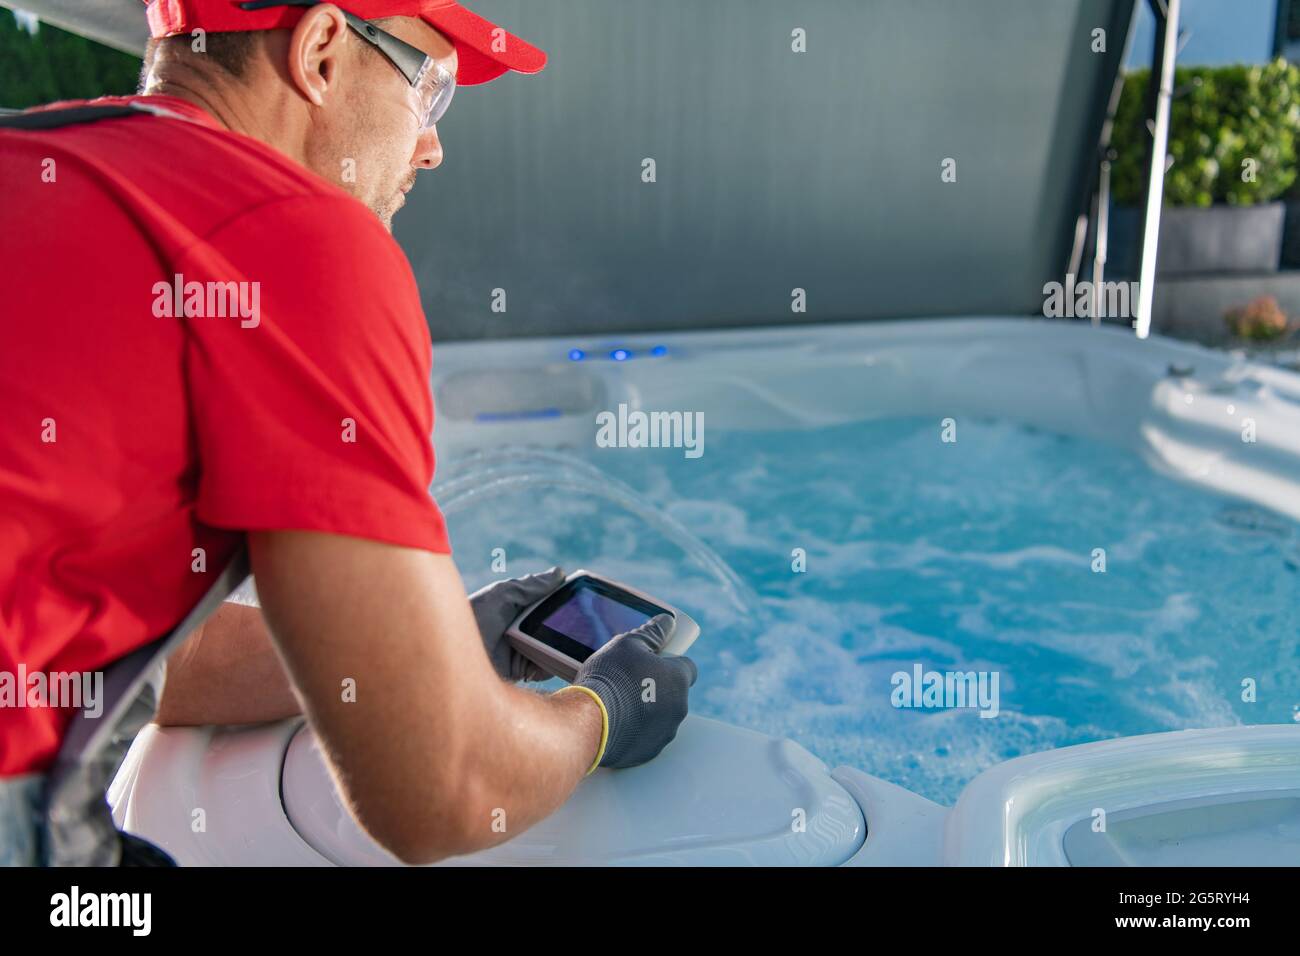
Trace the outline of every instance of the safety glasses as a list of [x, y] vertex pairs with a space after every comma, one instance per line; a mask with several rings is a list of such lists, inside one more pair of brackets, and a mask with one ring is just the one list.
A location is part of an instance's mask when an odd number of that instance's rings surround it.
[[[378, 50], [406, 79], [417, 98], [421, 132], [430, 129], [446, 114], [456, 87], [455, 76], [420, 49], [377, 27], [371, 23], [340, 8], [350, 28], [359, 36]], [[241, 8], [250, 11], [282, 6], [310, 7], [320, 4], [324, 0], [248, 0], [240, 4]]]

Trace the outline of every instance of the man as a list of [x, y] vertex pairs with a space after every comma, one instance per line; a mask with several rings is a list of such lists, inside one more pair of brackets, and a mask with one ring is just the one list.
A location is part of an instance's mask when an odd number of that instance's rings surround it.
[[[485, 82], [507, 71], [538, 72], [546, 55], [449, 0], [347, 0], [346, 4], [220, 0], [155, 0], [146, 9], [152, 34], [141, 96], [91, 104], [120, 108], [121, 116], [58, 107], [0, 128], [0, 260], [5, 266], [0, 352], [0, 672], [92, 673], [174, 628], [246, 541], [263, 610], [227, 604], [170, 658], [158, 719], [165, 723], [240, 723], [306, 713], [358, 822], [403, 862], [421, 863], [481, 849], [515, 835], [556, 809], [594, 766], [631, 766], [654, 757], [676, 734], [696, 672], [689, 659], [657, 656], [672, 623], [662, 618], [612, 642], [587, 662], [570, 692], [541, 696], [513, 685], [525, 669], [501, 636], [514, 614], [560, 584], [560, 570], [494, 585], [467, 600], [439, 511], [427, 491], [433, 472], [430, 341], [410, 266], [387, 230], [419, 170], [437, 168], [443, 156], [436, 125], [456, 86]], [[30, 862], [39, 856], [39, 826], [29, 818], [73, 712], [63, 706], [0, 707], [0, 861]]]

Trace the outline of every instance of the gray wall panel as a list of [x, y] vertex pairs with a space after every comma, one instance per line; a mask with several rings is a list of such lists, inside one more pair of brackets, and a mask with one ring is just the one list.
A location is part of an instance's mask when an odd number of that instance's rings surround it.
[[[1040, 312], [1042, 283], [1061, 274], [1100, 120], [1097, 111], [1116, 69], [1132, 4], [1081, 0], [815, 0], [660, 0], [651, 4], [608, 0], [478, 0], [477, 9], [549, 50], [551, 64], [537, 77], [510, 75], [488, 86], [463, 89], [441, 128], [447, 160], [416, 188], [396, 227], [420, 280], [434, 339], [703, 327], [967, 313]], [[640, 183], [640, 161], [650, 155], [658, 162], [658, 183]], [[791, 314], [790, 289], [808, 289], [809, 313]], [[1108, 55], [1090, 52], [1091, 30], [1108, 28]], [[940, 162], [949, 156], [959, 163], [956, 184], [940, 182]], [[790, 30], [807, 29], [808, 53], [790, 52]], [[507, 290], [508, 313], [491, 312], [491, 289]]]

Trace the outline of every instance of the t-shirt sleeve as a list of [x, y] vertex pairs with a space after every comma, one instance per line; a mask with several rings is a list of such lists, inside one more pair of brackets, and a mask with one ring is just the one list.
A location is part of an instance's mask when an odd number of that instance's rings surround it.
[[404, 254], [373, 214], [354, 199], [338, 196], [302, 196], [274, 202], [238, 216], [185, 254], [176, 265], [184, 283], [242, 283], [206, 296], [200, 316], [185, 312], [186, 370], [198, 464], [196, 518], [207, 525], [238, 530], [312, 530], [349, 535], [442, 553], [451, 553], [443, 516], [428, 491], [434, 472], [431, 345], [414, 278]]

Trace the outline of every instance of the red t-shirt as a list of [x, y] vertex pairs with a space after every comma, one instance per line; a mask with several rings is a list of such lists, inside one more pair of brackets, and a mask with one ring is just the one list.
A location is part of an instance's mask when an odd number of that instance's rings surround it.
[[[140, 98], [185, 118], [143, 115], [45, 131], [0, 130], [0, 263], [5, 275], [0, 287], [0, 674], [91, 672], [165, 633], [199, 600], [251, 529], [309, 529], [450, 553], [443, 517], [428, 492], [434, 471], [430, 340], [410, 264], [376, 216], [359, 202], [265, 144], [223, 128], [207, 112], [178, 98]], [[52, 761], [72, 710], [0, 705], [0, 777], [42, 769]]]

